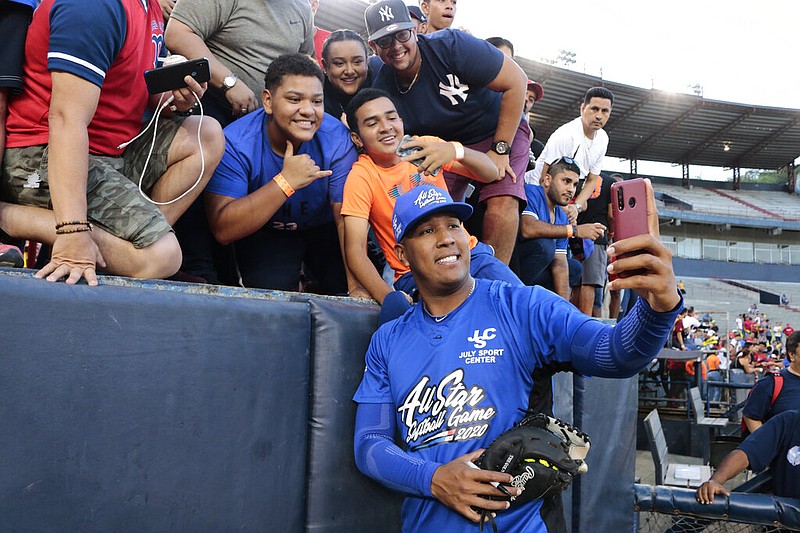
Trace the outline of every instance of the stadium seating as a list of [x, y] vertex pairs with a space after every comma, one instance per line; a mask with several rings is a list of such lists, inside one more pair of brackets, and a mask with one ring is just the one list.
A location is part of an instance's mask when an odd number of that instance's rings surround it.
[[[698, 213], [703, 213], [743, 218], [784, 220], [797, 223], [800, 230], [800, 201], [794, 196], [778, 191], [765, 191], [741, 190], [737, 191], [699, 187], [688, 189], [678, 185], [669, 185], [658, 182], [654, 187], [657, 192], [691, 206], [691, 211]], [[670, 208], [674, 210], [677, 206], [671, 203]]]

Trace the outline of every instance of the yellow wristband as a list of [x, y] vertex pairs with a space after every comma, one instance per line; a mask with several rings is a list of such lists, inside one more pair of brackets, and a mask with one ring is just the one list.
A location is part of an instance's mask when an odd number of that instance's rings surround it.
[[456, 161], [460, 161], [464, 158], [465, 154], [465, 150], [463, 146], [460, 142], [453, 141], [449, 142], [452, 144], [455, 149], [455, 154], [456, 152], [455, 159]]
[[293, 195], [295, 191], [285, 178], [280, 173], [274, 177], [273, 180], [279, 187], [283, 191], [287, 198]]
[[572, 225], [567, 225], [567, 238], [569, 238], [573, 237], [574, 231], [574, 226]]

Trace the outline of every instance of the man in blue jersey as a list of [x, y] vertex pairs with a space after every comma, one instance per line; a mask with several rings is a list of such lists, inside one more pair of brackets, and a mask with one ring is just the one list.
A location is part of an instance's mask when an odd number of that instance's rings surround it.
[[[508, 265], [517, 237], [520, 209], [524, 204], [523, 175], [528, 162], [530, 129], [523, 115], [527, 76], [515, 62], [489, 43], [458, 30], [442, 29], [430, 35], [417, 35], [415, 27], [402, 0], [382, 0], [366, 8], [365, 18], [370, 44], [383, 62], [374, 79], [372, 86], [389, 92], [405, 122], [405, 132], [414, 135], [429, 135], [460, 142], [467, 147], [486, 153], [496, 165], [501, 179], [491, 184], [474, 184], [480, 191], [479, 199], [486, 207], [480, 240], [492, 246], [498, 259]], [[463, 177], [445, 173], [448, 189], [455, 199], [463, 200], [470, 180]]]
[[225, 128], [226, 146], [224, 155], [206, 190], [206, 202], [211, 230], [221, 244], [235, 242], [236, 257], [244, 286], [296, 291], [300, 282], [301, 265], [319, 283], [319, 291], [326, 294], [345, 293], [348, 288], [340, 244], [343, 240], [343, 224], [340, 214], [345, 179], [357, 157], [347, 129], [339, 120], [323, 113], [323, 74], [315, 62], [303, 53], [279, 56], [268, 68], [262, 98], [263, 108], [245, 116]]
[[553, 161], [539, 185], [526, 184], [525, 189], [528, 202], [522, 214], [521, 235], [518, 252], [520, 258], [521, 278], [526, 285], [541, 285], [569, 300], [569, 287], [580, 285], [580, 280], [583, 269], [581, 263], [567, 256], [568, 239], [573, 236], [594, 239], [603, 234], [605, 227], [601, 224], [586, 224], [578, 225], [570, 224], [567, 215], [561, 208], [569, 203], [574, 196], [580, 172], [579, 168], [572, 158], [566, 157]]
[[[675, 284], [670, 253], [660, 242], [655, 201], [648, 181], [649, 233], [614, 243], [613, 255], [642, 252], [614, 262], [610, 271], [620, 275], [642, 267], [644, 273], [614, 280], [615, 288], [633, 288], [641, 297], [632, 313], [613, 328], [584, 315], [566, 301], [540, 287], [513, 286], [499, 281], [475, 280], [469, 274], [469, 251], [462, 221], [472, 213], [470, 205], [451, 201], [445, 190], [423, 185], [399, 197], [395, 206], [393, 221], [397, 256], [411, 268], [422, 302], [399, 318], [382, 326], [374, 335], [366, 356], [366, 372], [354, 399], [358, 404], [355, 433], [355, 458], [361, 471], [385, 485], [407, 494], [402, 513], [404, 531], [473, 531], [481, 515], [473, 508], [483, 508], [497, 513], [496, 522], [500, 532], [546, 532], [541, 499], [510, 508], [507, 501], [486, 500], [487, 496], [503, 497], [489, 482], [510, 483], [511, 475], [471, 469], [467, 462], [476, 460], [485, 446], [519, 420], [527, 406], [535, 369], [551, 363], [571, 363], [580, 374], [613, 377], [633, 376], [655, 357], [668, 335], [682, 301]], [[396, 431], [403, 442], [402, 448], [395, 443]]]

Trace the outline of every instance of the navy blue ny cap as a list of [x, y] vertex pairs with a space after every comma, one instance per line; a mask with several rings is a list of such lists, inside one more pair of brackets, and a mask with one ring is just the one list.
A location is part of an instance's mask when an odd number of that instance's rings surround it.
[[365, 10], [365, 22], [368, 34], [368, 41], [374, 41], [386, 35], [392, 34], [403, 30], [416, 28], [417, 24], [412, 21], [408, 9], [403, 0], [382, 0], [370, 6]]
[[393, 230], [396, 241], [400, 242], [408, 230], [424, 219], [437, 212], [448, 212], [456, 216], [459, 220], [463, 221], [470, 217], [474, 209], [468, 203], [454, 202], [447, 191], [430, 185], [420, 185], [396, 199], [392, 220]]

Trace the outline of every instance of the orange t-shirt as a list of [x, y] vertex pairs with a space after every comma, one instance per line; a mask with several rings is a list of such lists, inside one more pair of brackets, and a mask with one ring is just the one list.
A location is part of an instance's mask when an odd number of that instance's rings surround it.
[[[403, 162], [388, 168], [378, 167], [369, 156], [362, 154], [353, 166], [346, 180], [341, 215], [346, 216], [354, 216], [368, 220], [374, 231], [380, 246], [389, 264], [395, 270], [395, 280], [410, 270], [401, 262], [394, 252], [395, 240], [391, 220], [396, 198], [423, 183], [429, 184], [447, 190], [442, 170], [450, 170], [452, 163], [443, 166], [437, 176], [417, 175], [416, 166], [409, 162]], [[470, 250], [476, 246], [478, 239], [468, 234]], [[425, 136], [417, 138], [425, 141], [440, 140], [436, 137]]]
[[[688, 375], [695, 376], [695, 361], [687, 361], [685, 364], [685, 369]], [[707, 379], [707, 366], [705, 362], [703, 362], [701, 367], [703, 379]]]
[[713, 353], [708, 356], [706, 360], [707, 366], [709, 371], [719, 370], [721, 365], [721, 361], [716, 353]]

